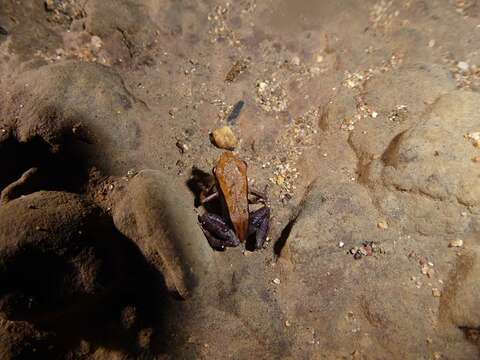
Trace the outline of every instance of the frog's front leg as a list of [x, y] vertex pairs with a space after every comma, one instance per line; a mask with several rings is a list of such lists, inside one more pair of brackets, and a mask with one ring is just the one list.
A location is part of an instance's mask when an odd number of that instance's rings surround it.
[[264, 244], [268, 234], [270, 223], [270, 208], [267, 206], [265, 206], [249, 214], [249, 235], [255, 234], [255, 241], [254, 245], [255, 249], [261, 249]]
[[240, 242], [237, 236], [233, 230], [229, 226], [221, 217], [215, 214], [209, 213], [205, 213], [199, 217], [199, 221], [202, 229], [211, 247], [219, 250], [223, 250], [227, 247], [234, 247], [239, 246]]

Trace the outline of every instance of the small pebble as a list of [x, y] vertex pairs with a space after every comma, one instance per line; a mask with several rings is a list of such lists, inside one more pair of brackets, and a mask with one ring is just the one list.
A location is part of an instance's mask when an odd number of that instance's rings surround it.
[[387, 229], [388, 229], [388, 223], [385, 221], [380, 221], [379, 223], [378, 221], [377, 227], [384, 230]]
[[272, 280], [273, 283], [277, 285], [279, 285], [281, 282], [279, 278], [276, 278]]
[[432, 295], [435, 297], [440, 297], [441, 295], [441, 291], [437, 288], [432, 288]]
[[449, 244], [449, 247], [462, 247], [463, 245], [463, 240], [459, 239], [453, 239], [455, 240], [451, 240]]
[[431, 49], [432, 48], [434, 47], [436, 42], [435, 43], [435, 39], [434, 41], [433, 39], [429, 41], [428, 45]]
[[470, 67], [468, 63], [463, 61], [461, 61], [457, 63], [457, 67], [462, 71], [466, 71], [465, 72], [469, 70], [469, 66]]
[[378, 113], [374, 111], [374, 112], [371, 113], [372, 118], [377, 118], [378, 117]]
[[292, 61], [291, 59], [292, 64], [297, 66], [300, 65], [300, 58], [297, 56], [292, 57]]
[[427, 275], [429, 268], [426, 264], [424, 264], [421, 269], [421, 273], [424, 275]]
[[291, 324], [287, 319], [285, 322], [285, 326], [288, 327], [292, 326], [291, 325]]
[[472, 161], [476, 163], [480, 163], [480, 156], [476, 156], [472, 158]]
[[344, 243], [343, 241], [340, 241], [338, 244], [339, 247], [342, 248], [343, 248], [345, 244]]
[[214, 145], [222, 149], [233, 150], [237, 144], [237, 140], [235, 135], [232, 130], [229, 126], [224, 126], [213, 131], [211, 135]]

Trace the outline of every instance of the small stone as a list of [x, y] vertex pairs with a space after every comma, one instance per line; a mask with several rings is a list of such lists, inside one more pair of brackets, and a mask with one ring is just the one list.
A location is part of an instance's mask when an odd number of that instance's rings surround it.
[[435, 272], [435, 270], [433, 268], [429, 268], [427, 271], [426, 275], [430, 278], [433, 277], [433, 276]]
[[257, 85], [260, 92], [265, 92], [268, 86], [269, 85], [265, 82], [259, 82], [258, 85]]
[[428, 46], [428, 47], [432, 48], [434, 47], [436, 42], [435, 43], [435, 39], [434, 41], [433, 39], [429, 41]]
[[421, 269], [421, 273], [424, 275], [427, 275], [429, 268], [426, 264], [424, 264]]
[[99, 49], [101, 48], [103, 44], [101, 38], [95, 35], [91, 37], [91, 43], [94, 48]]
[[457, 63], [457, 66], [460, 70], [465, 72], [469, 70], [469, 66], [470, 67], [468, 63], [463, 61], [461, 61]]
[[463, 240], [461, 239], [453, 239], [455, 240], [451, 240], [449, 244], [449, 247], [462, 247], [463, 245]]
[[440, 297], [441, 295], [441, 291], [437, 288], [432, 288], [432, 295], [435, 297]]
[[476, 163], [480, 163], [480, 156], [476, 156], [472, 158], [472, 161]]
[[211, 135], [214, 145], [222, 149], [233, 150], [237, 144], [237, 140], [235, 135], [229, 126], [224, 126], [213, 131]]
[[319, 63], [323, 62], [324, 58], [322, 55], [318, 55], [316, 59], [317, 62]]
[[345, 243], [342, 241], [341, 240], [338, 244], [339, 247], [342, 248], [344, 247]]
[[431, 338], [427, 338], [426, 341], [429, 345], [430, 344], [432, 343], [432, 339]]
[[279, 278], [276, 278], [272, 280], [273, 283], [277, 285], [279, 285], [281, 282]]
[[383, 230], [389, 229], [388, 228], [388, 223], [385, 221], [380, 221], [379, 223], [378, 221], [377, 227]]
[[276, 178], [276, 184], [280, 186], [282, 186], [284, 184], [285, 180], [285, 178], [283, 176], [279, 175]]
[[296, 66], [300, 65], [300, 58], [297, 56], [293, 56], [291, 62], [292, 64]]
[[378, 113], [374, 111], [371, 113], [372, 118], [377, 118], [378, 117]]
[[288, 327], [292, 326], [291, 325], [291, 324], [287, 319], [285, 322], [285, 326]]
[[442, 359], [440, 358], [442, 357], [440, 353], [436, 352], [433, 354], [433, 358], [436, 360]]

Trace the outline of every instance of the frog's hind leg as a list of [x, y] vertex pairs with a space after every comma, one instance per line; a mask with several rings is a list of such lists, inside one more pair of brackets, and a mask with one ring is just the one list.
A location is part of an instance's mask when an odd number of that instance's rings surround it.
[[255, 235], [254, 249], [262, 249], [267, 237], [270, 225], [270, 207], [265, 206], [251, 213], [249, 217], [249, 235]]
[[225, 250], [225, 242], [219, 239], [214, 236], [207, 230], [203, 228], [202, 229], [202, 230], [209, 244], [212, 248], [216, 250], [223, 251]]
[[219, 216], [215, 214], [209, 213], [205, 213], [199, 217], [200, 226], [206, 237], [211, 247], [219, 250], [223, 250], [227, 247], [235, 247], [241, 243], [235, 233], [223, 219]]

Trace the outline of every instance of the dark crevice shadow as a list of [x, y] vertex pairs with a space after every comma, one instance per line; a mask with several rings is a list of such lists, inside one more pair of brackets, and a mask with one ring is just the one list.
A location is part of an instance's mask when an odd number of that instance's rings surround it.
[[190, 178], [186, 182], [187, 186], [194, 195], [194, 206], [197, 207], [201, 206], [201, 195], [206, 193], [214, 186], [215, 182], [214, 176], [194, 166], [192, 169]]
[[37, 321], [31, 321], [38, 329], [56, 334], [51, 340], [54, 350], [53, 355], [62, 358], [73, 349], [79, 349], [82, 340], [88, 341], [92, 353], [99, 347], [120, 351], [134, 358], [155, 358], [155, 353], [162, 354], [167, 352], [166, 348], [158, 344], [152, 345], [151, 340], [158, 338], [167, 338], [169, 334], [168, 325], [175, 312], [173, 308], [174, 303], [168, 291], [162, 274], [146, 260], [139, 248], [131, 241], [112, 228], [114, 238], [118, 247], [122, 248], [122, 268], [126, 271], [113, 288], [101, 296], [60, 312], [49, 318], [45, 317]]
[[69, 145], [62, 145], [60, 149], [55, 149], [40, 137], [36, 137], [26, 143], [21, 143], [12, 138], [7, 140], [0, 145], [0, 165], [2, 169], [0, 176], [0, 191], [20, 178], [26, 172], [31, 169], [36, 168], [35, 176], [29, 179], [29, 183], [16, 188], [17, 193], [16, 196], [26, 195], [40, 190], [57, 191], [66, 191], [76, 193], [81, 193], [85, 185], [88, 181], [88, 175], [87, 166], [83, 160], [82, 155], [78, 153], [75, 141], [67, 142]]
[[278, 239], [275, 241], [274, 246], [274, 254], [278, 257], [280, 256], [283, 249], [290, 235], [292, 229], [298, 217], [298, 213], [296, 216], [291, 219], [283, 229]]

